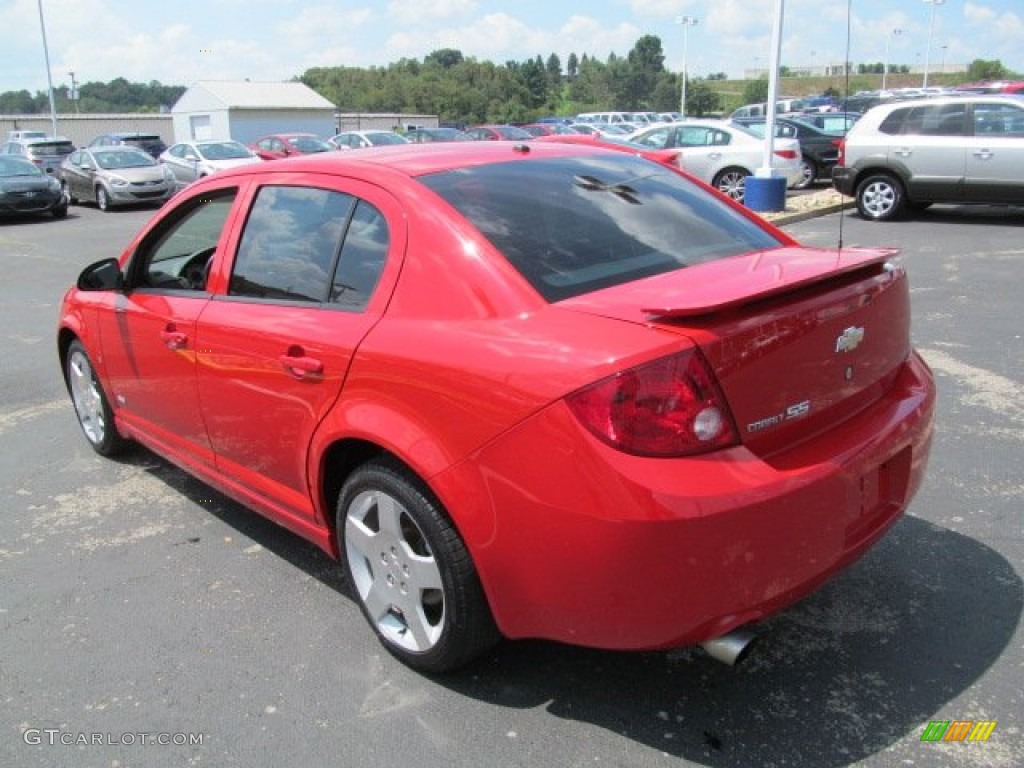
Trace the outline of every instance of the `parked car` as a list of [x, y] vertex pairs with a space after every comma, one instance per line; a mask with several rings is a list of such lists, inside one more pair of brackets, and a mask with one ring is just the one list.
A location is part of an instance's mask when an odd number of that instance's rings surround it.
[[854, 123], [860, 118], [861, 112], [845, 112], [837, 111], [825, 113], [804, 113], [787, 116], [787, 120], [792, 120], [811, 125], [825, 133], [838, 137], [845, 136]]
[[855, 198], [858, 210], [865, 219], [876, 221], [895, 219], [907, 212], [925, 208], [934, 203], [981, 204], [1024, 204], [1024, 96], [992, 94], [896, 102], [872, 108], [854, 125], [840, 145], [839, 162], [833, 172], [833, 186], [841, 193]]
[[[838, 148], [840, 137], [829, 134], [808, 123], [799, 120], [779, 117], [775, 121], [775, 138], [795, 139], [799, 142], [801, 155], [800, 163], [801, 177], [790, 187], [794, 189], [806, 189], [819, 179], [825, 179], [831, 182], [831, 172], [838, 159]], [[733, 118], [733, 121], [762, 138], [765, 132], [766, 118], [755, 117], [741, 118]]]
[[68, 201], [57, 179], [45, 173], [35, 164], [24, 157], [12, 155], [0, 155], [0, 216], [6, 216], [45, 213], [51, 214], [56, 218], [62, 218], [66, 216], [68, 208]]
[[233, 140], [206, 140], [181, 142], [173, 145], [162, 153], [159, 159], [172, 173], [178, 186], [183, 186], [220, 170], [250, 164], [262, 162], [258, 155], [241, 143]]
[[274, 160], [296, 155], [313, 154], [328, 151], [335, 149], [332, 145], [320, 139], [316, 135], [309, 133], [284, 133], [264, 137], [248, 145], [262, 160]]
[[30, 161], [47, 174], [58, 175], [64, 158], [76, 149], [73, 143], [64, 137], [16, 139], [0, 145], [0, 155], [13, 155], [20, 156]]
[[343, 150], [363, 148], [378, 146], [409, 143], [407, 139], [393, 131], [385, 130], [353, 130], [339, 133], [327, 141], [336, 148]]
[[44, 139], [48, 137], [48, 135], [45, 131], [22, 129], [9, 130], [7, 136], [7, 141], [34, 139]]
[[167, 149], [167, 145], [159, 135], [151, 133], [133, 132], [118, 132], [99, 135], [90, 142], [89, 147], [128, 146], [135, 147], [146, 152], [156, 159]]
[[162, 204], [171, 198], [176, 190], [174, 176], [166, 166], [159, 163], [146, 152], [131, 146], [89, 147], [74, 151], [64, 159], [60, 172], [61, 184], [72, 203], [91, 201], [104, 213], [114, 206], [144, 203]]
[[405, 136], [410, 143], [442, 143], [458, 141], [470, 141], [474, 140], [463, 131], [459, 129], [448, 127], [440, 127], [436, 128], [419, 128], [408, 131]]
[[538, 141], [451, 143], [316, 155], [289, 160], [287, 185], [273, 163], [226, 170], [196, 182], [149, 220], [121, 254], [85, 268], [59, 309], [58, 354], [75, 412], [89, 446], [105, 456], [134, 439], [339, 558], [350, 592], [385, 648], [408, 665], [432, 673], [451, 669], [485, 652], [499, 638], [541, 638], [607, 649], [658, 649], [698, 643], [730, 660], [749, 646], [746, 625], [790, 606], [862, 555], [896, 522], [921, 483], [928, 457], [935, 395], [932, 375], [910, 344], [908, 281], [888, 249], [802, 249], [790, 236], [678, 172], [622, 151]]
[[631, 123], [571, 123], [570, 128], [579, 133], [600, 136], [621, 138], [629, 135], [637, 130], [635, 126]]
[[568, 124], [564, 123], [546, 122], [548, 123], [535, 123], [523, 125], [522, 129], [526, 131], [535, 137], [542, 136], [559, 134], [564, 135], [571, 135], [581, 133]]
[[[641, 130], [628, 136], [629, 141], [649, 148], [678, 149], [684, 169], [737, 201], [743, 202], [747, 177], [764, 164], [764, 139], [737, 125], [718, 120], [688, 120], [682, 123], [664, 124]], [[800, 145], [796, 139], [777, 139], [774, 143], [772, 167], [786, 178], [788, 187], [802, 180]]]
[[521, 141], [533, 139], [533, 134], [521, 128], [510, 125], [480, 125], [468, 129], [464, 132], [473, 140], [486, 140], [493, 141], [502, 140]]
[[960, 92], [980, 94], [1002, 93], [1013, 94], [1024, 93], [1024, 80], [993, 80], [962, 84], [955, 87], [956, 91]]

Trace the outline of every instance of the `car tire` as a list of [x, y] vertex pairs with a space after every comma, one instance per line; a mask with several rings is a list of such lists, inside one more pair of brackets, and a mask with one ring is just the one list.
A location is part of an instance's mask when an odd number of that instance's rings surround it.
[[800, 167], [801, 175], [799, 179], [791, 188], [795, 190], [803, 190], [808, 188], [813, 185], [818, 176], [818, 171], [817, 166], [811, 158], [804, 156], [801, 158]]
[[69, 346], [66, 359], [65, 370], [66, 383], [73, 403], [78, 423], [94, 451], [103, 456], [110, 456], [122, 451], [128, 442], [118, 433], [111, 408], [86, 351], [82, 343], [75, 339]]
[[100, 211], [107, 212], [110, 210], [110, 203], [109, 196], [106, 190], [103, 186], [97, 186], [95, 192], [97, 206]]
[[871, 175], [864, 179], [857, 185], [855, 196], [858, 211], [863, 218], [873, 221], [884, 221], [893, 220], [901, 216], [906, 208], [905, 193], [901, 182], [893, 175], [885, 173]]
[[396, 461], [372, 461], [353, 471], [340, 492], [336, 512], [336, 532], [341, 558], [350, 588], [364, 615], [385, 648], [399, 660], [417, 670], [432, 673], [447, 672], [479, 656], [500, 639], [469, 551], [439, 503], [416, 477]]
[[745, 183], [746, 179], [750, 174], [744, 169], [736, 167], [723, 169], [714, 178], [712, 184], [718, 191], [726, 195], [738, 203], [743, 203], [745, 194]]
[[51, 211], [54, 218], [61, 219], [66, 217], [68, 213], [68, 203], [65, 202]]

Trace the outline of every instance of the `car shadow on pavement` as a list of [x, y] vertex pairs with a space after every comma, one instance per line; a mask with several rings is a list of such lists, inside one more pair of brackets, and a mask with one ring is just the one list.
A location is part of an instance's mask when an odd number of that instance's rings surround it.
[[[734, 669], [711, 659], [699, 648], [639, 653], [607, 652], [536, 641], [503, 642], [490, 654], [455, 674], [431, 677], [433, 683], [496, 708], [543, 709], [555, 717], [591, 724], [672, 756], [708, 766], [846, 766], [887, 749], [905, 738], [917, 743], [930, 719], [1005, 719], [1010, 713], [945, 710], [995, 665], [1014, 634], [1024, 608], [1024, 585], [1011, 564], [990, 547], [953, 531], [908, 515], [867, 556], [795, 607], [754, 627], [761, 639], [745, 661]], [[140, 466], [197, 503], [207, 512], [305, 573], [347, 596], [339, 565], [313, 545], [218, 493], [174, 468], [144, 452], [121, 460]]]

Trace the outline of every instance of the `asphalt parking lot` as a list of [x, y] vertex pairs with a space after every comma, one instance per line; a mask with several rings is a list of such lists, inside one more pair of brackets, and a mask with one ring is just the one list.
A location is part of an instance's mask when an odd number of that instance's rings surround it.
[[[0, 222], [3, 375], [0, 379], [0, 495], [0, 765], [7, 766], [465, 766], [901, 766], [1024, 766], [1024, 634], [1021, 629], [1024, 549], [1024, 333], [1019, 310], [1024, 267], [1024, 209], [936, 206], [911, 221], [870, 225], [846, 211], [787, 225], [788, 232], [812, 245], [897, 245], [912, 278], [914, 341], [936, 373], [940, 397], [930, 472], [908, 514], [868, 556], [806, 601], [759, 627], [762, 641], [745, 664], [731, 669], [690, 648], [666, 653], [615, 654], [533, 642], [508, 643], [459, 675], [432, 679], [404, 669], [379, 647], [354, 603], [343, 594], [334, 563], [311, 545], [237, 505], [140, 448], [115, 462], [95, 457], [79, 431], [59, 375], [53, 341], [60, 295], [86, 264], [117, 252], [153, 211], [73, 207], [68, 218]], [[933, 743], [920, 740], [931, 721], [995, 721], [988, 742]]]

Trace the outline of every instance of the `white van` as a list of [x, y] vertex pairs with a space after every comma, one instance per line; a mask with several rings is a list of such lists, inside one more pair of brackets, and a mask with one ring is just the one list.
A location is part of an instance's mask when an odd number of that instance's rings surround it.
[[[805, 105], [805, 99], [797, 98], [784, 98], [776, 102], [776, 113], [780, 115], [801, 112]], [[735, 110], [731, 113], [730, 118], [743, 117], [764, 117], [766, 114], [766, 103], [756, 103], [743, 106]]]

